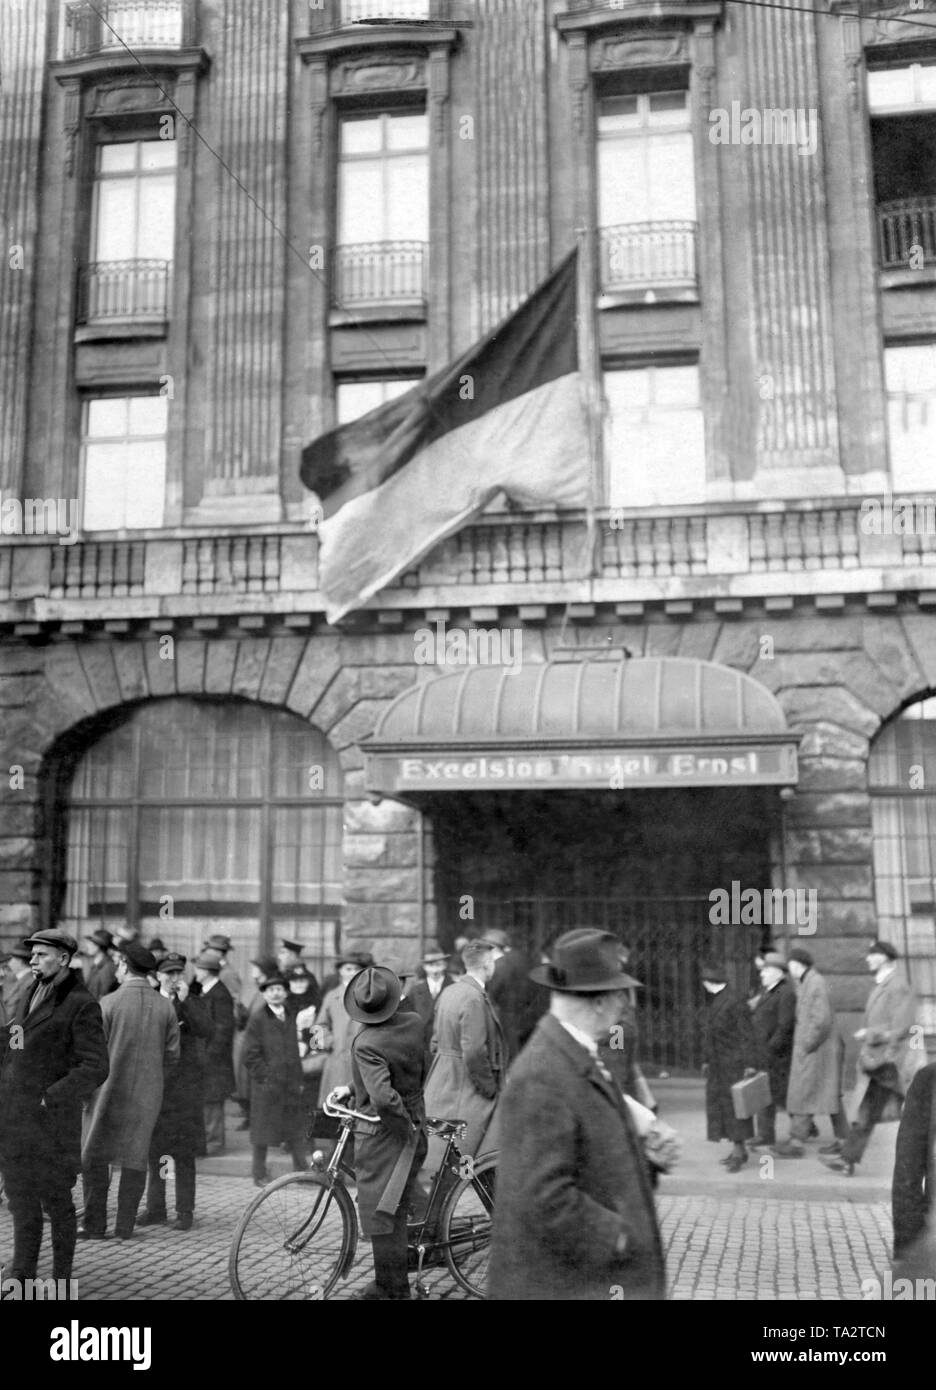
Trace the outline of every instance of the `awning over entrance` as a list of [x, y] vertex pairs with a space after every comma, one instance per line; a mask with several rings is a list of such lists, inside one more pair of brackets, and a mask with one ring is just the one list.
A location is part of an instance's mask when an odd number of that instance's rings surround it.
[[782, 709], [769, 691], [748, 675], [710, 662], [685, 658], [581, 658], [510, 666], [474, 666], [414, 685], [395, 699], [364, 746], [366, 785], [371, 792], [394, 796], [450, 790], [623, 789], [639, 787], [796, 784], [798, 738], [788, 729]]

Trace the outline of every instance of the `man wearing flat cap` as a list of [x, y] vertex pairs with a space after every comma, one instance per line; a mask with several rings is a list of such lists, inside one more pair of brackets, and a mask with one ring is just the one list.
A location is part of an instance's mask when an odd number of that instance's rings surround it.
[[60, 928], [37, 932], [23, 944], [30, 953], [32, 989], [21, 1001], [14, 1019], [0, 1030], [0, 1168], [13, 1221], [14, 1251], [4, 1273], [21, 1281], [36, 1278], [45, 1211], [50, 1223], [53, 1279], [71, 1279], [77, 1223], [72, 1191], [80, 1164], [82, 1104], [108, 1076], [108, 1056], [99, 1003], [91, 998], [70, 963], [78, 943]]
[[495, 1301], [596, 1301], [664, 1299], [666, 1291], [664, 1257], [646, 1158], [627, 1104], [598, 1055], [598, 1044], [616, 1020], [623, 995], [634, 983], [620, 968], [617, 940], [610, 934], [596, 929], [578, 929], [555, 941], [549, 963], [535, 968], [530, 977], [550, 989], [550, 1007], [511, 1068], [500, 1104], [500, 1157], [493, 1219], [488, 1296]]
[[[354, 1121], [357, 1200], [362, 1231], [372, 1242], [375, 1278], [372, 1284], [354, 1298], [360, 1301], [401, 1301], [411, 1299], [407, 1270], [407, 1212], [416, 1189], [419, 1166], [426, 1152], [424, 1092], [423, 1020], [401, 1004], [403, 986], [393, 971], [383, 967], [369, 967], [356, 974], [345, 989], [344, 1006], [350, 1018], [359, 1026], [351, 1045], [353, 1109], [373, 1119]], [[337, 1098], [344, 1099], [349, 1093], [349, 1087], [336, 1087]]]
[[111, 1164], [121, 1166], [115, 1226], [117, 1239], [132, 1237], [138, 1208], [145, 1188], [151, 1138], [162, 1106], [165, 1075], [178, 1064], [180, 1053], [179, 1026], [171, 1003], [152, 987], [148, 978], [158, 966], [150, 951], [137, 941], [124, 941], [117, 969], [118, 990], [105, 996], [100, 1003], [110, 1062], [109, 1076], [93, 1098], [84, 1137], [82, 1162], [85, 1208], [80, 1239], [105, 1239]]
[[820, 1160], [833, 1170], [851, 1175], [861, 1159], [876, 1124], [883, 1120], [898, 1120], [903, 1100], [917, 1071], [926, 1063], [923, 1028], [917, 1025], [917, 1000], [898, 970], [898, 951], [889, 943], [877, 940], [867, 950], [864, 961], [875, 982], [865, 1008], [863, 1026], [854, 1035], [861, 1045], [858, 1060], [858, 1082], [851, 1103], [856, 1109], [856, 1118], [836, 1154], [820, 1154]]

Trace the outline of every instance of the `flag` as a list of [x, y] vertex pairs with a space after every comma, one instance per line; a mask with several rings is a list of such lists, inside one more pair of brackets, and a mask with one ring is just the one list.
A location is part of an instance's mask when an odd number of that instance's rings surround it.
[[587, 399], [580, 376], [576, 310], [578, 252], [574, 250], [514, 313], [454, 362], [395, 399], [310, 443], [302, 453], [301, 478], [322, 502], [323, 519], [319, 525], [319, 581], [329, 622], [335, 622], [392, 582], [440, 542], [479, 515], [501, 491], [521, 509], [590, 507], [593, 501]]

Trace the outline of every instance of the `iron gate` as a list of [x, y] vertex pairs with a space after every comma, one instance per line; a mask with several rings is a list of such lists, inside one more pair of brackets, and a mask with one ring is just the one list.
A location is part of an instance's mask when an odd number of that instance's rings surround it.
[[[631, 947], [628, 969], [642, 984], [637, 1004], [640, 1032], [639, 1059], [644, 1067], [696, 1072], [701, 1066], [701, 1013], [705, 1002], [699, 974], [701, 962], [707, 958], [725, 965], [729, 980], [744, 999], [750, 991], [752, 959], [761, 942], [761, 928], [741, 926], [713, 926], [709, 921], [710, 899], [698, 897], [630, 899], [537, 897], [512, 899], [474, 898], [474, 929], [500, 928], [511, 933], [512, 941], [526, 949], [535, 963], [555, 936], [578, 927], [591, 926], [609, 931]], [[459, 900], [453, 900], [446, 919], [458, 921]]]

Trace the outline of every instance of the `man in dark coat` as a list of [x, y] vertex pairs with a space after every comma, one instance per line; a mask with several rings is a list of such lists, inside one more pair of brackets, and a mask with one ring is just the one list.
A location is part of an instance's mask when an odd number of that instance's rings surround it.
[[917, 1072], [908, 1089], [898, 1130], [892, 1188], [893, 1247], [894, 1273], [903, 1278], [936, 1279], [936, 1062], [927, 1065]]
[[753, 1137], [753, 1125], [750, 1119], [739, 1120], [735, 1115], [731, 1095], [731, 1085], [756, 1072], [757, 1053], [749, 1009], [728, 984], [724, 968], [714, 962], [702, 966], [701, 977], [708, 1005], [704, 1021], [703, 1052], [706, 1088], [707, 1139], [715, 1143], [726, 1137], [732, 1141], [732, 1151], [724, 1162], [730, 1172], [735, 1172], [749, 1160], [745, 1140]]
[[271, 1180], [266, 1165], [268, 1146], [286, 1143], [290, 1150], [294, 1170], [301, 1171], [307, 1167], [305, 1155], [305, 1119], [302, 1102], [303, 1080], [295, 1015], [286, 1008], [288, 989], [286, 981], [277, 974], [266, 978], [259, 986], [266, 1005], [251, 1016], [245, 1034], [243, 1061], [251, 1081], [250, 1104], [250, 1135], [253, 1152], [252, 1175], [256, 1186], [261, 1187]]
[[214, 1028], [201, 1000], [191, 995], [183, 974], [187, 958], [168, 952], [159, 963], [157, 974], [161, 993], [172, 1005], [179, 1028], [180, 1044], [180, 1062], [165, 1078], [162, 1107], [150, 1143], [145, 1213], [138, 1218], [137, 1225], [161, 1224], [167, 1221], [166, 1196], [167, 1159], [172, 1161], [175, 1179], [176, 1230], [187, 1231], [192, 1227], [195, 1202], [196, 1172], [195, 1158], [205, 1153], [203, 1103], [204, 1050]]
[[430, 942], [423, 956], [422, 963], [425, 978], [407, 983], [404, 999], [407, 1009], [417, 1013], [423, 1019], [426, 1064], [427, 1070], [431, 1062], [431, 1045], [437, 1001], [442, 991], [454, 982], [454, 977], [447, 970], [448, 955]]
[[225, 1149], [225, 1102], [234, 1092], [236, 1084], [233, 1065], [233, 1044], [235, 1029], [234, 1002], [229, 991], [219, 978], [224, 958], [214, 950], [203, 950], [194, 962], [196, 980], [191, 987], [192, 994], [201, 999], [213, 1027], [212, 1035], [206, 1046], [203, 1107], [206, 1133], [206, 1152], [208, 1156], [221, 1155]]
[[43, 1209], [50, 1220], [53, 1279], [71, 1279], [77, 1224], [72, 1191], [80, 1165], [82, 1104], [108, 1076], [108, 1055], [100, 1008], [69, 965], [78, 943], [61, 929], [50, 929], [29, 937], [34, 988], [21, 1004], [17, 1017], [0, 1031], [0, 1167], [14, 1224], [14, 1253], [5, 1275], [22, 1280], [35, 1278], [42, 1237]]
[[598, 1056], [598, 1042], [614, 1023], [630, 979], [620, 970], [616, 938], [596, 929], [580, 929], [561, 936], [554, 944], [551, 963], [535, 968], [532, 978], [550, 989], [550, 1009], [511, 1068], [500, 1104], [500, 1156], [493, 1221], [488, 1293], [490, 1299], [520, 1301], [575, 1301], [652, 1300], [665, 1298], [664, 1256], [645, 1155], [626, 1103]]
[[[364, 1025], [352, 1040], [353, 1109], [373, 1119], [355, 1121], [355, 1168], [358, 1206], [362, 1232], [372, 1240], [375, 1281], [355, 1297], [362, 1301], [403, 1301], [411, 1298], [407, 1270], [407, 1211], [416, 1190], [418, 1170], [426, 1151], [425, 1114], [422, 1091], [424, 1079], [423, 1026], [420, 1016], [401, 1007], [402, 985], [395, 973], [383, 967], [370, 967], [360, 972], [347, 986], [343, 1003], [351, 1019]], [[333, 1093], [341, 1100], [351, 1092], [342, 1085]]]
[[761, 958], [759, 971], [761, 988], [753, 1003], [751, 1017], [756, 1042], [758, 1066], [768, 1074], [772, 1101], [757, 1116], [757, 1138], [750, 1141], [751, 1147], [773, 1145], [776, 1141], [776, 1110], [785, 1106], [791, 1065], [796, 1007], [795, 993], [787, 974], [785, 958], [777, 952], [766, 952]]
[[116, 968], [110, 954], [114, 946], [113, 935], [107, 929], [98, 929], [85, 939], [84, 945], [89, 948], [85, 953], [88, 958], [85, 980], [87, 991], [97, 1000], [117, 989]]
[[488, 994], [498, 1016], [504, 1035], [508, 1065], [516, 1057], [531, 1035], [538, 1020], [548, 1008], [548, 992], [529, 979], [533, 963], [523, 951], [513, 946], [506, 932], [495, 929], [484, 932], [484, 938], [500, 946], [504, 954], [496, 962], [493, 975], [488, 986]]

